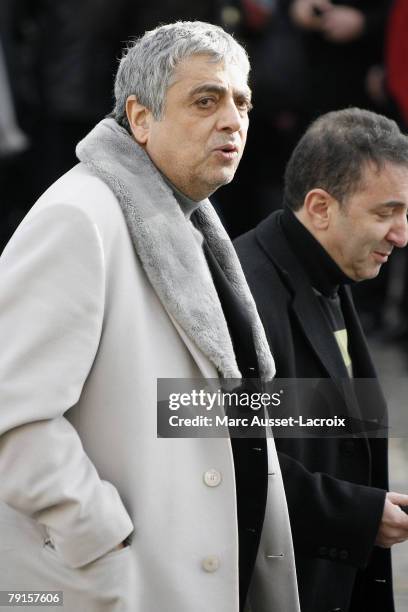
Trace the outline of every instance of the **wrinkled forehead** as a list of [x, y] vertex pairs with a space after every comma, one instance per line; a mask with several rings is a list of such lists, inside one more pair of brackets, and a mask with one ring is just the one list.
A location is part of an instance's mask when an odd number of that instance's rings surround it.
[[213, 93], [223, 96], [230, 92], [236, 97], [245, 98], [249, 103], [251, 100], [251, 91], [248, 85], [248, 72], [240, 63], [233, 61], [214, 61], [213, 57], [201, 54], [196, 54], [181, 61], [177, 66], [174, 73], [173, 78], [166, 91], [166, 99], [170, 93], [182, 98], [193, 97], [198, 94]]
[[227, 73], [248, 86], [249, 66], [247, 62], [242, 58], [232, 55], [226, 58], [219, 58], [218, 56], [205, 53], [196, 53], [181, 59], [175, 66], [169, 81], [168, 87], [186, 78], [207, 79], [213, 76], [218, 76], [223, 73]]

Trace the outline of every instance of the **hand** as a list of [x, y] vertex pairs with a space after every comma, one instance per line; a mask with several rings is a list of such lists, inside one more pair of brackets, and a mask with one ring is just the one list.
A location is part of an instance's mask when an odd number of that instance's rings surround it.
[[375, 544], [383, 548], [389, 548], [393, 545], [405, 541], [408, 537], [408, 516], [405, 512], [401, 510], [399, 506], [403, 506], [408, 505], [408, 495], [391, 492], [386, 494], [384, 509]]
[[325, 38], [330, 41], [336, 43], [346, 43], [358, 39], [363, 33], [365, 25], [365, 19], [364, 15], [360, 10], [347, 6], [337, 5], [339, 6], [332, 6], [330, 10], [325, 11], [321, 18], [321, 30]]
[[[290, 15], [293, 22], [302, 29], [318, 31], [322, 31], [322, 17], [326, 11], [331, 10], [332, 5], [330, 0], [295, 0], [290, 7]], [[313, 12], [315, 7], [321, 11], [321, 15], [317, 15]]]

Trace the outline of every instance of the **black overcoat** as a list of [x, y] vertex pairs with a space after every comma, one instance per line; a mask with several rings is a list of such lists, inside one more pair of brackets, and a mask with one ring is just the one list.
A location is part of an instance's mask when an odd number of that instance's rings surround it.
[[[276, 441], [288, 503], [294, 543], [302, 612], [369, 612], [390, 612], [394, 610], [389, 551], [373, 546], [383, 510], [385, 491], [388, 487], [387, 441], [384, 436], [374, 438], [362, 435], [350, 438], [283, 438]], [[334, 381], [347, 378], [347, 372], [335, 339], [301, 263], [295, 255], [282, 230], [280, 221], [282, 210], [272, 214], [255, 228], [235, 241], [235, 245], [267, 334], [280, 378], [330, 378]], [[343, 286], [338, 289], [347, 330], [354, 377], [371, 380], [367, 395], [360, 393], [358, 402], [363, 416], [366, 405], [376, 402], [385, 407], [382, 394], [348, 287]], [[343, 412], [347, 414], [349, 401], [344, 398]]]

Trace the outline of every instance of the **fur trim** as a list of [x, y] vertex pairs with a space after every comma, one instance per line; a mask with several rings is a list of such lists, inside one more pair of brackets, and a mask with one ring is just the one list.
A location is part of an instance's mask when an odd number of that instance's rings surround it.
[[[150, 281], [162, 303], [188, 335], [211, 361], [224, 378], [239, 378], [240, 376], [224, 314], [203, 253], [194, 236], [190, 222], [185, 217], [170, 188], [145, 152], [114, 119], [103, 119], [78, 145], [76, 151], [79, 160], [107, 184], [115, 194], [123, 211], [135, 248]], [[250, 314], [259, 363], [261, 377], [265, 380], [271, 379], [275, 373], [274, 364], [258, 314], [233, 247], [210, 202], [206, 200], [196, 214], [202, 232], [230, 281], [247, 306]]]

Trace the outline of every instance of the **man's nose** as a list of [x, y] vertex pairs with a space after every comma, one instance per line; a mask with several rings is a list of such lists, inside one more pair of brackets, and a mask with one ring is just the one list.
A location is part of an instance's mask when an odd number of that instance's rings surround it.
[[408, 242], [408, 227], [407, 218], [405, 214], [402, 218], [396, 219], [387, 236], [387, 240], [397, 247], [402, 248], [406, 246]]
[[241, 130], [245, 123], [248, 119], [246, 114], [242, 114], [237, 107], [234, 100], [228, 100], [223, 107], [219, 117], [217, 126], [219, 130], [226, 130], [232, 133]]

